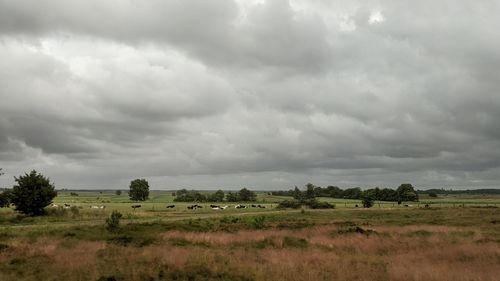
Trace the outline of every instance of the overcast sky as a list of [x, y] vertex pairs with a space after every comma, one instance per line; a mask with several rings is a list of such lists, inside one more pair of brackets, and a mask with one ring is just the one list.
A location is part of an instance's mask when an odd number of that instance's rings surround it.
[[174, 189], [179, 188], [212, 189], [216, 188], [287, 189], [310, 182], [323, 186], [397, 187], [400, 183], [409, 182], [418, 188], [471, 188], [500, 187], [500, 1], [449, 0], [400, 1], [260, 0], [181, 0], [174, 1], [152, 0], [38, 0], [0, 0], [0, 167], [6, 172], [0, 179], [0, 186], [12, 186], [14, 177], [34, 169], [49, 177], [58, 188], [127, 188], [131, 179], [146, 178], [153, 189]]

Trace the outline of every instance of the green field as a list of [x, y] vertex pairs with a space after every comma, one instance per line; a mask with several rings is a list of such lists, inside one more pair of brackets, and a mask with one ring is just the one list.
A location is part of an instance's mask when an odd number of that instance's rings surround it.
[[[71, 196], [70, 191], [60, 191], [54, 201], [59, 207], [47, 207], [48, 215], [37, 217], [22, 216], [10, 208], [0, 208], [0, 280], [256, 280], [427, 280], [496, 280], [500, 273], [500, 207], [500, 197], [460, 196], [456, 195], [432, 199], [423, 197], [420, 202], [405, 202], [400, 206], [391, 202], [376, 202], [374, 207], [369, 209], [354, 207], [361, 201], [330, 198], [318, 198], [336, 205], [336, 209], [314, 210], [305, 208], [296, 210], [275, 208], [279, 202], [290, 198], [259, 193], [255, 204], [267, 206], [262, 208], [235, 209], [232, 202], [226, 210], [213, 210], [209, 208], [210, 203], [203, 203], [204, 208], [195, 210], [186, 209], [194, 203], [174, 203], [172, 193], [165, 191], [152, 191], [147, 202], [131, 202], [125, 192], [118, 196], [112, 191], [77, 191], [78, 196]], [[106, 220], [115, 209], [123, 214], [118, 231], [106, 230]], [[133, 210], [132, 204], [140, 204], [141, 208]], [[171, 204], [177, 205], [172, 210], [165, 207]], [[92, 206], [106, 207], [93, 210]], [[63, 209], [64, 203], [71, 206]]]

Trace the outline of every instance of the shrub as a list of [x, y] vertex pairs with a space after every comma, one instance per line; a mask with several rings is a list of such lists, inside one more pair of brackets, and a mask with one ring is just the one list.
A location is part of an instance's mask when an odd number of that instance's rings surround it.
[[252, 221], [252, 226], [257, 229], [263, 229], [265, 226], [265, 217], [263, 216], [256, 216], [258, 217], [254, 217]]
[[315, 199], [313, 199], [305, 201], [305, 205], [306, 205], [312, 209], [332, 209], [336, 206], [327, 202], [321, 202]]
[[120, 219], [121, 219], [123, 215], [119, 212], [115, 210], [114, 210], [110, 216], [110, 217], [106, 219], [106, 229], [111, 232], [113, 232], [119, 229]]
[[362, 204], [364, 208], [371, 208], [374, 204], [374, 202], [372, 198], [368, 196], [367, 196], [362, 199]]
[[285, 209], [286, 208], [299, 209], [302, 205], [302, 203], [300, 201], [296, 200], [284, 200], [278, 204], [277, 208]]

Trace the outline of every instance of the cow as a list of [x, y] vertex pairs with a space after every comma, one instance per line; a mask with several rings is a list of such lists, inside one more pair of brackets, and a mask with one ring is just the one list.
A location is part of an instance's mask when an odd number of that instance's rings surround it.
[[425, 204], [425, 208], [429, 208], [430, 207], [429, 204]]
[[261, 204], [257, 205], [258, 208], [267, 208], [263, 205], [259, 205]]
[[99, 206], [92, 206], [89, 208], [94, 209], [99, 209]]
[[98, 208], [103, 209], [107, 208], [105, 207], [107, 206], [102, 205]]
[[355, 206], [357, 209], [359, 207], [357, 203]]
[[166, 208], [175, 208], [175, 205], [167, 205]]
[[220, 208], [220, 206], [218, 205], [210, 205], [211, 208]]
[[64, 203], [64, 207], [70, 207], [72, 205]]
[[236, 209], [240, 209], [247, 208], [245, 205], [241, 205], [239, 204], [235, 206]]
[[257, 208], [258, 206], [254, 204], [252, 204], [251, 207], [253, 208]]
[[221, 208], [217, 206], [213, 207], [211, 207], [211, 209], [216, 210], [220, 210]]
[[229, 207], [227, 206], [229, 205], [226, 205], [219, 208], [223, 210]]
[[141, 205], [134, 205], [130, 206], [135, 210], [135, 209], [140, 208], [141, 208]]

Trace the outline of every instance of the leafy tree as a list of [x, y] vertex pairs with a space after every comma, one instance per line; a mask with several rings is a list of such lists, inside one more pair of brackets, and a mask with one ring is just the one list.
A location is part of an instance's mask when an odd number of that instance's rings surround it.
[[123, 193], [122, 192], [121, 190], [116, 190], [115, 194], [119, 196]]
[[256, 196], [255, 192], [253, 192], [245, 188], [244, 188], [240, 190], [238, 194], [239, 196], [239, 200], [242, 201], [256, 201]]
[[149, 186], [148, 182], [144, 179], [136, 179], [132, 181], [131, 180], [130, 187], [129, 196], [131, 200], [136, 201], [144, 201], [148, 199], [149, 197]]
[[188, 191], [184, 189], [179, 191], [178, 191], [175, 199], [173, 200], [176, 202], [206, 202], [207, 200], [207, 196], [196, 191], [192, 190], [193, 191]]
[[306, 186], [306, 190], [304, 195], [304, 199], [312, 199], [316, 197], [315, 192], [315, 186], [313, 184], [309, 183]]
[[44, 208], [52, 203], [52, 199], [57, 195], [54, 185], [50, 183], [49, 179], [34, 170], [27, 174], [18, 178], [14, 177], [17, 184], [13, 187], [11, 195], [11, 203], [15, 205], [15, 210], [31, 216], [41, 215], [44, 214]]
[[224, 197], [225, 195], [223, 191], [221, 190], [219, 190], [214, 193], [210, 194], [207, 199], [208, 201], [215, 202], [220, 202], [224, 201]]
[[239, 194], [239, 193], [228, 192], [226, 195], [226, 201], [231, 202], [236, 202], [240, 201]]
[[0, 168], [0, 176], [4, 174], [2, 171], [2, 168]]
[[418, 195], [415, 191], [413, 186], [412, 185], [407, 183], [408, 184], [402, 184], [398, 187], [396, 191], [398, 194], [400, 200], [403, 201], [418, 201]]
[[9, 190], [7, 189], [0, 193], [0, 208], [9, 207], [11, 203], [11, 199], [12, 195], [11, 190]]
[[295, 189], [293, 191], [293, 198], [296, 200], [303, 200], [304, 196], [302, 192], [301, 192], [297, 186], [295, 186]]
[[360, 188], [358, 187], [354, 188], [351, 188], [344, 190], [343, 194], [344, 196], [344, 198], [351, 199], [360, 199], [362, 194], [362, 192]]

